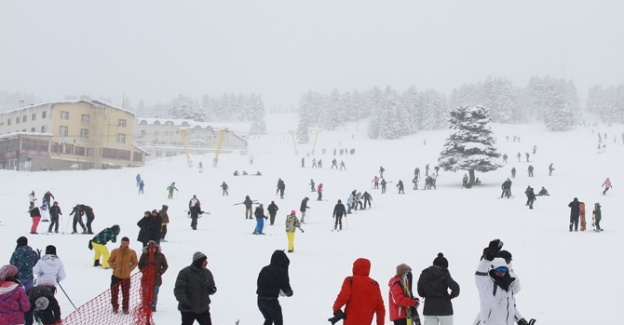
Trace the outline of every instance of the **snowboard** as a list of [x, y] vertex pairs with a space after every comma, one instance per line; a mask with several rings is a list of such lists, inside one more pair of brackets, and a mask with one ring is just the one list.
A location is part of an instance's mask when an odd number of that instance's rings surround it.
[[579, 204], [580, 220], [580, 229], [581, 231], [585, 231], [586, 229], [586, 221], [585, 210], [585, 206], [584, 202], [580, 202]]

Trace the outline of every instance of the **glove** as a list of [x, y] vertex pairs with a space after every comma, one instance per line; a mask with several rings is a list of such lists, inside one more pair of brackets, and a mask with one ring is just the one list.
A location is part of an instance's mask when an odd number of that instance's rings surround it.
[[491, 241], [490, 242], [488, 246], [488, 247], [484, 249], [484, 254], [483, 254], [485, 259], [491, 261], [498, 255], [498, 253], [503, 246], [503, 242], [498, 239], [496, 239]]
[[529, 323], [523, 318], [524, 319], [520, 319], [517, 323], [519, 325], [528, 325]]
[[36, 249], [38, 256], [41, 257], [41, 249]]
[[414, 308], [418, 308], [420, 305], [420, 300], [418, 298], [414, 298], [415, 302], [414, 306], [412, 307]]

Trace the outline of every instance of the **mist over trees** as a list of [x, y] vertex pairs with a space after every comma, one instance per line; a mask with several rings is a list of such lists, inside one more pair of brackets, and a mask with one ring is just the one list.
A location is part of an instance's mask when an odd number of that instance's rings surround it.
[[598, 85], [590, 88], [588, 92], [587, 109], [595, 118], [595, 119], [609, 124], [613, 123], [617, 123], [621, 124], [624, 123], [624, 84], [616, 86], [605, 87]]

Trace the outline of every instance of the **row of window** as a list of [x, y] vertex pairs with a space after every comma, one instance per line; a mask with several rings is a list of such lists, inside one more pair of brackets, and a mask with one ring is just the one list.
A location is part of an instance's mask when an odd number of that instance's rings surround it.
[[[15, 124], [25, 123], [28, 121], [27, 116], [28, 115], [24, 115], [21, 117], [16, 117], [15, 120]], [[31, 118], [32, 121], [36, 120], [37, 116], [37, 113], [32, 113]], [[47, 116], [47, 111], [42, 111], [42, 117], [44, 120]], [[12, 125], [13, 118], [9, 118], [7, 121], [7, 125]]]
[[[82, 114], [81, 117], [81, 122], [84, 123], [89, 123], [90, 121], [90, 115], [88, 114]], [[60, 114], [60, 119], [65, 120], [69, 120], [69, 112], [65, 111], [61, 111]], [[127, 120], [125, 119], [118, 119], [117, 122], [117, 126], [120, 127], [126, 127], [127, 125]]]
[[[76, 146], [72, 144], [61, 143], [53, 142], [51, 146], [51, 152], [54, 153], [70, 155], [81, 156], [85, 156], [86, 153], [88, 157], [93, 157], [95, 154], [95, 148], [87, 148], [80, 146]], [[102, 157], [105, 158], [119, 160], [124, 160], [129, 161], [132, 154], [132, 161], [142, 161], [143, 157], [143, 154], [139, 152], [135, 152], [134, 154], [127, 150], [112, 149], [108, 148], [102, 148]]]
[[[68, 137], [69, 135], [69, 127], [67, 126], [60, 126], [59, 129], [59, 136], [64, 137]], [[118, 133], [116, 137], [117, 141], [117, 143], [126, 143], [126, 134], [122, 133]], [[89, 129], [84, 128], [80, 128], [80, 137], [83, 138], [88, 138], [89, 136]]]

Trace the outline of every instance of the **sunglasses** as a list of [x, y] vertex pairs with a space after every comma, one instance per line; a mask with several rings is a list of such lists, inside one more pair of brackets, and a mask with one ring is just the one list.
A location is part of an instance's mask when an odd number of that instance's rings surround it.
[[506, 273], [508, 272], [508, 268], [504, 266], [500, 266], [502, 267], [498, 267], [492, 270], [495, 272], [501, 272]]

